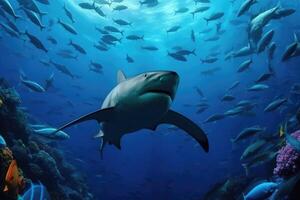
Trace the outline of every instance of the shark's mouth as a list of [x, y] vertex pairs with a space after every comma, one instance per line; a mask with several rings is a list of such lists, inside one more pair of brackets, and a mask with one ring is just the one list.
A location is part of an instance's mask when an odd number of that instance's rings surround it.
[[147, 91], [147, 93], [152, 93], [161, 94], [169, 96], [173, 101], [174, 97], [174, 96], [172, 92], [165, 90], [158, 89], [155, 89]]

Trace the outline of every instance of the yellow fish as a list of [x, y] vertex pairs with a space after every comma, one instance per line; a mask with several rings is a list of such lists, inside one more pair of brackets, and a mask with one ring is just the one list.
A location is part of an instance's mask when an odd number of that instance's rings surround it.
[[284, 136], [284, 129], [282, 125], [281, 124], [279, 131], [279, 136], [282, 137]]
[[287, 128], [287, 124], [286, 122], [284, 126], [282, 125], [280, 126], [279, 135], [281, 137], [283, 137], [285, 135]]

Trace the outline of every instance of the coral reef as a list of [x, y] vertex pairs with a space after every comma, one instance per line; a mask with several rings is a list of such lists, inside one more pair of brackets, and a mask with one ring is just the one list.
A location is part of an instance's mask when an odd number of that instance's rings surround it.
[[[295, 150], [290, 144], [286, 144], [286, 146], [285, 146], [280, 149], [276, 159], [276, 167], [274, 170], [274, 174], [279, 176], [283, 178], [288, 178], [290, 177], [300, 170], [300, 153]], [[294, 137], [298, 140], [300, 141], [300, 130], [297, 131], [291, 134]]]
[[[0, 169], [0, 179], [3, 180], [5, 179], [6, 172], [9, 165], [12, 160], [13, 160], [12, 153], [10, 150], [11, 149], [6, 148], [5, 149], [1, 149], [0, 152], [0, 164], [1, 162]], [[4, 187], [3, 183], [1, 186], [0, 184], [0, 191], [3, 191]]]
[[[64, 154], [60, 151], [58, 146], [54, 142], [48, 143], [37, 137], [33, 137], [31, 134], [32, 130], [28, 125], [26, 115], [19, 107], [21, 103], [20, 97], [14, 89], [10, 88], [8, 83], [3, 79], [0, 78], [0, 130], [1, 134], [6, 141], [8, 147], [0, 150], [0, 191], [3, 191], [3, 184], [6, 172], [10, 162], [14, 159], [16, 159], [23, 176], [28, 179], [28, 185], [30, 181], [35, 182], [41, 181], [47, 189], [52, 199], [59, 200], [73, 200], [77, 199], [86, 200], [91, 200], [95, 198], [88, 191], [88, 187], [85, 182], [82, 174], [78, 173], [76, 169], [64, 159]], [[0, 200], [3, 194], [0, 193]]]
[[211, 190], [206, 193], [204, 197], [204, 200], [220, 199], [225, 200], [239, 199], [241, 196], [241, 195], [250, 182], [251, 182], [252, 178], [242, 177], [236, 176], [234, 177], [230, 177], [230, 178], [223, 181], [215, 184], [211, 189]]
[[14, 133], [14, 138], [17, 139], [22, 139], [23, 141], [27, 141], [30, 131], [27, 126], [26, 121], [26, 115], [18, 108], [21, 102], [20, 98], [18, 94], [13, 88], [9, 88], [8, 84], [5, 80], [1, 79], [0, 80], [0, 99], [2, 103], [1, 102], [0, 111], [0, 119], [1, 123], [0, 130], [3, 133], [10, 133], [10, 132]]

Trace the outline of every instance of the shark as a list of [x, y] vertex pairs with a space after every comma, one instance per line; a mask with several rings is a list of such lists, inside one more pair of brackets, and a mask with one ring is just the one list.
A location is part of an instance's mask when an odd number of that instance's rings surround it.
[[175, 97], [179, 83], [179, 75], [173, 71], [155, 71], [142, 73], [129, 78], [128, 79], [120, 69], [117, 73], [117, 80], [118, 84], [113, 88], [103, 101], [101, 108], [97, 110], [82, 116], [58, 128], [56, 132], [60, 131], [66, 128], [85, 121], [92, 120], [96, 120], [101, 126], [99, 133], [94, 138], [101, 138], [100, 152], [103, 157], [103, 148], [107, 143], [113, 145], [119, 149], [121, 149], [121, 138], [126, 134], [133, 133], [143, 129], [147, 129], [155, 131], [160, 124], [171, 124], [181, 129], [192, 137], [201, 145], [205, 152], [209, 152], [209, 144], [207, 136], [203, 130], [195, 123], [188, 118], [170, 108]]

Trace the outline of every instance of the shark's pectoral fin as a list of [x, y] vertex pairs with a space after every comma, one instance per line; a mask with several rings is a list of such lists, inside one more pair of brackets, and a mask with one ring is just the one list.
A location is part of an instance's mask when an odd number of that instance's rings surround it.
[[196, 124], [189, 119], [179, 113], [175, 112], [176, 111], [169, 110], [160, 121], [159, 123], [162, 124], [172, 124], [185, 131], [186, 132], [196, 140], [203, 148], [207, 153], [209, 150], [209, 144], [208, 139], [206, 135], [202, 129]]
[[76, 124], [80, 123], [84, 121], [93, 120], [97, 120], [99, 123], [103, 121], [108, 121], [114, 117], [114, 107], [112, 107], [110, 108], [100, 109], [96, 111], [80, 117], [79, 118], [72, 121], [64, 125], [55, 131], [56, 132], [57, 132], [61, 130]]

